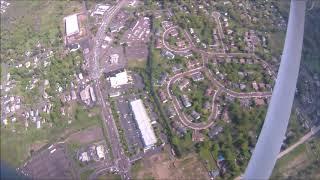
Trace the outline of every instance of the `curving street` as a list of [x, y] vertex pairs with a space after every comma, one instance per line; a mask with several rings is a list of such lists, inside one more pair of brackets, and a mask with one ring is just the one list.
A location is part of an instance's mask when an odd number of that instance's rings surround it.
[[[217, 106], [214, 102], [218, 94], [223, 93], [223, 92], [227, 94], [229, 96], [237, 98], [262, 98], [269, 97], [273, 94], [270, 92], [255, 92], [241, 93], [233, 91], [224, 87], [219, 81], [214, 78], [212, 74], [204, 67], [201, 66], [182, 73], [177, 74], [170, 78], [167, 84], [167, 95], [168, 93], [170, 99], [172, 100], [173, 106], [179, 118], [179, 119], [185, 126], [195, 130], [199, 130], [206, 129], [213, 125], [215, 120], [217, 116]], [[196, 72], [200, 72], [203, 69], [206, 75], [212, 83], [218, 87], [218, 89], [214, 94], [212, 100], [212, 104], [211, 113], [207, 121], [199, 123], [195, 123], [188, 119], [183, 112], [181, 112], [182, 107], [181, 107], [179, 102], [177, 98], [172, 94], [171, 90], [172, 84], [176, 82], [178, 80], [183, 77], [188, 76]]]
[[177, 53], [182, 53], [190, 51], [193, 46], [194, 46], [192, 40], [190, 40], [190, 37], [189, 37], [187, 32], [185, 31], [184, 30], [185, 35], [188, 39], [189, 43], [189, 46], [184, 48], [179, 49], [175, 49], [171, 47], [170, 46], [167, 42], [166, 43], [165, 37], [169, 36], [169, 33], [173, 30], [179, 28], [178, 26], [174, 26], [169, 28], [163, 33], [162, 39], [164, 47], [170, 51]]
[[[223, 57], [237, 57], [235, 56], [244, 57], [255, 57], [261, 64], [265, 66], [269, 74], [275, 79], [276, 73], [272, 69], [269, 64], [262, 60], [258, 58], [254, 54], [250, 53], [226, 53], [222, 39], [224, 38], [220, 20], [220, 14], [213, 11], [212, 15], [218, 25], [218, 33], [223, 52], [209, 52], [196, 48], [193, 43], [192, 39], [186, 30], [183, 31], [190, 42], [190, 46], [185, 48], [179, 49], [175, 49], [171, 47], [167, 43], [165, 39], [173, 29], [178, 28], [177, 26], [173, 26], [169, 28], [163, 33], [162, 38], [163, 43], [165, 48], [170, 51], [176, 53], [182, 53], [191, 50], [201, 53], [203, 63], [201, 67], [197, 67], [187, 71], [176, 74], [169, 79], [166, 86], [167, 93], [170, 99], [172, 100], [173, 106], [182, 124], [191, 129], [198, 130], [206, 129], [213, 125], [217, 116], [217, 106], [214, 102], [218, 94], [224, 93], [228, 96], [240, 99], [253, 98], [266, 98], [272, 96], [272, 92], [249, 92], [245, 93], [241, 92], [236, 92], [232, 90], [225, 87], [222, 83], [217, 80], [209, 69], [207, 69], [206, 65], [208, 62], [203, 59], [204, 55], [208, 56]], [[199, 123], [195, 123], [188, 119], [185, 114], [181, 110], [182, 108], [178, 100], [172, 93], [170, 88], [176, 81], [185, 76], [188, 76], [194, 73], [204, 70], [206, 76], [218, 89], [214, 94], [212, 100], [212, 106], [210, 115], [207, 121]]]

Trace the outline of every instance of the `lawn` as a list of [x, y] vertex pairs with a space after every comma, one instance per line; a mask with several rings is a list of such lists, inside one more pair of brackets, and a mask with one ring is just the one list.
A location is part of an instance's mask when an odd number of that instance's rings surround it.
[[204, 160], [207, 167], [208, 170], [216, 170], [217, 168], [215, 160], [214, 160], [209, 148], [201, 148], [200, 152], [199, 153], [200, 159]]
[[274, 56], [279, 57], [280, 54], [282, 54], [282, 50], [284, 45], [285, 36], [285, 32], [279, 31], [278, 32], [270, 33], [269, 38], [269, 42], [268, 46], [270, 47], [271, 51]]
[[85, 171], [80, 174], [80, 180], [88, 180], [90, 175], [95, 171], [91, 169], [90, 169], [86, 171]]
[[146, 67], [146, 60], [141, 59], [137, 59], [135, 60], [128, 60], [127, 68], [128, 67], [130, 69], [138, 68], [141, 69], [145, 69]]
[[288, 154], [286, 155], [282, 158], [277, 161], [276, 167], [277, 171], [281, 171], [285, 168], [282, 169], [281, 167], [285, 167], [293, 160], [300, 155], [304, 154], [305, 153], [307, 149], [306, 144], [303, 144], [299, 146]]
[[189, 131], [182, 137], [174, 136], [172, 138], [172, 142], [177, 148], [180, 153], [184, 155], [192, 151], [194, 143], [192, 140], [192, 133], [193, 132]]
[[121, 178], [121, 176], [117, 174], [113, 174], [110, 173], [102, 175], [97, 178], [99, 180], [106, 180], [104, 179], [113, 180], [120, 180]]
[[109, 174], [106, 174], [102, 175], [97, 178], [99, 180], [121, 180], [121, 176], [120, 175], [108, 173]]
[[[13, 126], [1, 127], [1, 155], [2, 159], [11, 165], [16, 167], [22, 164], [31, 154], [34, 149], [34, 144], [45, 144], [63, 140], [66, 137], [70, 134], [87, 128], [101, 123], [100, 116], [92, 112], [81, 107], [77, 106], [75, 113], [76, 114], [71, 124], [69, 124], [65, 121], [63, 121], [58, 125], [50, 128], [48, 124], [44, 124], [41, 129], [36, 129], [33, 125], [29, 125], [28, 131], [27, 129], [26, 131], [24, 125], [18, 123]], [[15, 132], [11, 131], [14, 127]]]
[[64, 29], [63, 17], [70, 14], [77, 12], [81, 9], [81, 3], [78, 1], [44, 1], [40, 0], [30, 1], [23, 0], [21, 1], [13, 1], [5, 15], [1, 16], [1, 59], [6, 62], [10, 59], [19, 60], [25, 52], [35, 47], [38, 42], [44, 45], [58, 49], [62, 47], [62, 37]]
[[318, 174], [319, 177], [319, 173], [316, 172], [319, 170], [319, 166], [315, 166], [315, 164], [319, 163], [320, 157], [319, 158], [320, 148], [319, 137], [317, 137], [313, 139], [303, 144], [302, 144], [286, 155], [277, 161], [276, 165], [273, 171], [272, 178], [276, 179], [280, 177], [287, 177], [291, 176], [295, 177], [303, 175], [305, 175], [301, 177], [305, 177], [308, 173], [310, 176], [313, 172], [314, 175]]

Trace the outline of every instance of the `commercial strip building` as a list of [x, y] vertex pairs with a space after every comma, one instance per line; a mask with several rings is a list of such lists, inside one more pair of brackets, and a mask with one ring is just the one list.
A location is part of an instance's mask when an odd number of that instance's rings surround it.
[[138, 126], [141, 133], [145, 148], [145, 150], [147, 150], [154, 146], [157, 141], [156, 137], [151, 124], [151, 121], [148, 115], [141, 99], [139, 99], [130, 102], [131, 108], [134, 114], [134, 116]]
[[122, 85], [128, 84], [128, 76], [126, 71], [125, 71], [118, 73], [114, 76], [110, 77], [110, 81], [111, 85], [112, 88], [116, 88]]
[[91, 15], [91, 16], [98, 15], [102, 16], [110, 7], [109, 5], [97, 5], [96, 8]]
[[65, 17], [65, 26], [66, 34], [67, 36], [71, 36], [79, 33], [80, 32], [79, 27], [77, 14], [75, 14]]

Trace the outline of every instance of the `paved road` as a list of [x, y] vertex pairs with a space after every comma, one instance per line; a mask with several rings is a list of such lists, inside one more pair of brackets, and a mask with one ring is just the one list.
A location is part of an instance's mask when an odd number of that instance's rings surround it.
[[169, 98], [173, 100], [173, 106], [181, 122], [187, 127], [198, 130], [205, 129], [209, 127], [213, 124], [213, 121], [209, 121], [200, 123], [194, 123], [189, 120], [181, 110], [182, 108], [179, 103], [177, 99], [174, 95], [171, 94], [171, 85], [177, 81], [179, 79], [185, 76], [187, 76], [200, 71], [204, 68], [203, 67], [199, 67], [194, 69], [193, 69], [186, 72], [177, 74], [171, 78], [170, 79], [168, 82], [166, 89], [167, 89], [167, 93], [169, 96]]
[[241, 93], [233, 91], [224, 87], [222, 83], [221, 83], [216, 79], [215, 79], [210, 71], [205, 71], [206, 74], [210, 81], [211, 81], [220, 88], [222, 92], [224, 92], [228, 95], [232, 97], [239, 98], [261, 98], [270, 97], [272, 94], [272, 92], [255, 92]]
[[279, 156], [278, 154], [277, 159], [281, 158], [282, 157], [290, 152], [300, 145], [307, 141], [307, 140], [315, 134], [320, 130], [320, 126], [315, 127], [311, 128], [311, 131], [299, 139], [299, 141], [298, 141], [294, 144], [289, 147], [283, 151], [279, 153]]
[[220, 13], [215, 11], [216, 12], [212, 12], [212, 15], [215, 19], [218, 24], [218, 30], [220, 37], [220, 39], [223, 39], [224, 38], [224, 34], [222, 28], [220, 19], [219, 19], [221, 15]]
[[[120, 143], [119, 134], [113, 118], [110, 106], [105, 100], [106, 94], [102, 93], [99, 80], [101, 73], [99, 63], [99, 58], [102, 50], [101, 47], [101, 42], [105, 35], [105, 31], [114, 16], [127, 1], [123, 0], [118, 2], [118, 4], [111, 9], [108, 13], [104, 14], [102, 23], [98, 30], [96, 35], [94, 39], [94, 46], [91, 51], [92, 55], [92, 58], [90, 62], [90, 71], [89, 73], [92, 80], [94, 80], [94, 86], [93, 86], [97, 96], [98, 102], [101, 107], [101, 111], [103, 120], [103, 126], [107, 132], [108, 138], [110, 144], [114, 162], [114, 166], [119, 172], [122, 178], [122, 179], [126, 179], [130, 178], [130, 162], [128, 158], [124, 153]], [[95, 178], [101, 173], [109, 169], [113, 166], [109, 164], [105, 164], [105, 165], [95, 171], [91, 176], [91, 178]]]
[[99, 79], [101, 75], [102, 71], [100, 69], [99, 62], [99, 58], [101, 54], [101, 47], [102, 41], [105, 37], [105, 31], [110, 23], [115, 14], [117, 14], [120, 9], [127, 1], [125, 0], [121, 0], [116, 6], [112, 7], [110, 11], [109, 11], [103, 15], [103, 19], [102, 23], [97, 32], [95, 37], [94, 38], [94, 46], [92, 50], [93, 54], [92, 61], [90, 64], [91, 65], [90, 67], [91, 71], [90, 72], [90, 76], [94, 79]]
[[220, 13], [218, 12], [213, 12], [212, 15], [213, 16], [215, 20], [218, 25], [218, 31], [220, 42], [221, 45], [224, 53], [226, 52], [225, 49], [224, 43], [223, 43], [222, 39], [224, 39], [224, 35], [221, 24], [219, 17], [220, 19]]
[[188, 33], [187, 34], [184, 30], [185, 35], [188, 37], [189, 41], [189, 47], [187, 47], [179, 49], [175, 49], [170, 47], [170, 46], [165, 39], [165, 37], [169, 36], [169, 34], [172, 30], [176, 29], [180, 29], [179, 28], [178, 26], [175, 26], [171, 27], [166, 30], [165, 31], [162, 36], [163, 46], [164, 44], [165, 48], [172, 52], [179, 53], [184, 53], [190, 51], [193, 45], [192, 39], [189, 38]]
[[[173, 106], [181, 122], [186, 126], [192, 129], [197, 130], [207, 129], [208, 128], [214, 124], [214, 119], [216, 119], [217, 115], [217, 105], [213, 103], [215, 99], [218, 94], [222, 92], [226, 93], [229, 96], [237, 98], [262, 98], [269, 97], [273, 94], [270, 92], [254, 92], [242, 93], [236, 92], [226, 88], [217, 80], [213, 77], [213, 76], [206, 68], [202, 66], [185, 72], [179, 73], [170, 78], [167, 85], [166, 89], [170, 99], [173, 101]], [[199, 123], [195, 123], [190, 121], [181, 110], [182, 108], [178, 100], [171, 92], [171, 87], [173, 83], [174, 83], [181, 78], [187, 76], [191, 75], [197, 72], [201, 72], [199, 71], [204, 70], [205, 73], [208, 78], [212, 83], [218, 87], [218, 89], [215, 93], [212, 100], [212, 106], [211, 113], [208, 119], [208, 121]]]
[[115, 166], [118, 168], [119, 172], [123, 179], [127, 179], [129, 177], [130, 163], [129, 159], [126, 156], [121, 146], [121, 142], [120, 142], [118, 130], [114, 121], [109, 103], [107, 103], [104, 99], [104, 97], [101, 91], [100, 82], [96, 81], [94, 88], [96, 92], [98, 101], [102, 111], [102, 117], [104, 120], [104, 128], [106, 128], [107, 133], [109, 142], [111, 146], [112, 156], [113, 154]]

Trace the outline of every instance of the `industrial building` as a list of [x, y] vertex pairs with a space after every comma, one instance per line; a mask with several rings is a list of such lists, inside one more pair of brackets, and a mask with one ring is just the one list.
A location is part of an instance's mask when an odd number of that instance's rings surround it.
[[105, 159], [104, 148], [102, 145], [100, 145], [96, 147], [96, 149], [97, 155], [100, 160], [103, 159]]
[[71, 36], [79, 33], [80, 32], [79, 29], [78, 19], [77, 14], [75, 14], [65, 17], [65, 26], [66, 34], [67, 36]]
[[145, 148], [145, 150], [149, 149], [154, 146], [154, 145], [157, 141], [155, 134], [152, 127], [150, 118], [148, 116], [145, 108], [141, 99], [139, 99], [130, 102], [131, 108], [134, 114], [134, 116], [138, 126], [141, 133]]
[[118, 73], [114, 76], [110, 77], [110, 81], [111, 85], [112, 88], [116, 88], [122, 85], [124, 85], [128, 83], [128, 76], [126, 71], [124, 71], [119, 73]]

